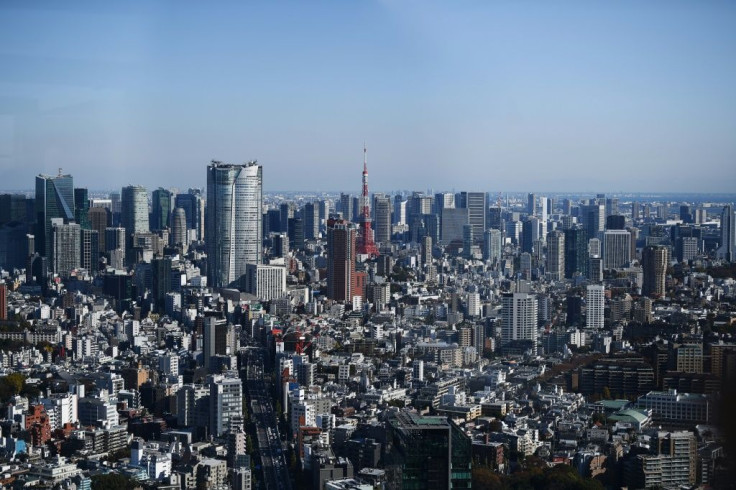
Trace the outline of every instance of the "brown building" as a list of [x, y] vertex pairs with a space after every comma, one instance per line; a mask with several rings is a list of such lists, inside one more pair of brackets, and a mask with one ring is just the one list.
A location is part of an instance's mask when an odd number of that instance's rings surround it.
[[349, 302], [356, 293], [354, 290], [356, 285], [355, 273], [356, 229], [352, 223], [344, 220], [329, 220], [327, 228], [327, 261], [328, 265], [327, 272], [327, 297], [336, 301]]

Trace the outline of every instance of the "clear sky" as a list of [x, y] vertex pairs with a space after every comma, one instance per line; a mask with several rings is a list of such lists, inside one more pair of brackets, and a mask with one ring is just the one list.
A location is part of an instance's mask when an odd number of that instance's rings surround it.
[[341, 190], [359, 193], [363, 142], [367, 142], [371, 189], [546, 191], [653, 191], [732, 192], [736, 183], [736, 2], [732, 1], [422, 1], [54, 2], [0, 1], [0, 189], [29, 189], [36, 173], [56, 173], [59, 166], [74, 176], [76, 186], [110, 190], [133, 182], [152, 187], [205, 187], [205, 165], [212, 159], [236, 163], [256, 159], [263, 164], [265, 190]]

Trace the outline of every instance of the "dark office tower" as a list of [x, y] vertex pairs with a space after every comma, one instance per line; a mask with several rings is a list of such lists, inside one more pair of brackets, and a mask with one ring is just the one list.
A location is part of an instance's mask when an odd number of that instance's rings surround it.
[[487, 261], [499, 262], [501, 259], [503, 247], [503, 242], [502, 233], [499, 229], [491, 228], [484, 232], [483, 254], [483, 259]]
[[632, 201], [632, 219], [634, 223], [639, 220], [640, 216], [640, 204], [638, 201], [634, 201], [633, 203]]
[[26, 208], [26, 199], [24, 195], [20, 194], [2, 194], [0, 197], [0, 226], [6, 223], [18, 221], [24, 223], [28, 222]]
[[341, 193], [340, 197], [339, 206], [339, 210], [342, 214], [343, 219], [347, 221], [352, 221], [354, 213], [353, 208], [353, 196], [347, 194]]
[[534, 249], [534, 243], [540, 239], [539, 226], [540, 219], [530, 215], [522, 224], [522, 252], [526, 252], [531, 253]]
[[361, 207], [360, 198], [355, 196], [352, 198], [353, 202], [352, 209], [353, 215], [351, 221], [358, 223], [360, 218], [361, 210], [360, 212]]
[[475, 241], [479, 242], [482, 241], [483, 233], [485, 229], [486, 217], [486, 193], [482, 192], [461, 192], [461, 202], [468, 211], [468, 222], [473, 228], [473, 234]]
[[439, 215], [442, 213], [442, 209], [447, 208], [456, 208], [455, 194], [451, 193], [437, 193], [434, 195], [433, 212]]
[[288, 235], [284, 234], [273, 234], [272, 237], [272, 253], [271, 251], [273, 257], [287, 257], [290, 249], [289, 240]]
[[168, 257], [156, 258], [151, 261], [152, 273], [152, 290], [153, 300], [157, 312], [161, 313], [165, 312], [166, 294], [172, 291], [172, 260]]
[[717, 251], [718, 258], [731, 262], [734, 261], [736, 252], [735, 246], [736, 244], [736, 220], [734, 214], [733, 208], [730, 204], [722, 208], [720, 228], [721, 232], [720, 246]]
[[230, 343], [230, 330], [226, 320], [211, 316], [204, 317], [203, 334], [203, 363], [208, 372], [215, 366], [211, 359], [215, 356], [228, 354], [228, 346]]
[[285, 202], [280, 204], [280, 216], [281, 232], [288, 233], [288, 226], [289, 222], [288, 220], [294, 217], [294, 209], [292, 203]]
[[488, 211], [487, 224], [487, 228], [492, 228], [498, 230], [503, 230], [502, 215], [502, 209], [499, 207], [491, 207]]
[[681, 218], [682, 222], [687, 224], [694, 223], [694, 217], [692, 209], [689, 205], [681, 205], [679, 213]]
[[651, 217], [651, 205], [648, 203], [647, 202], [644, 206], [643, 211], [643, 217], [645, 220], [649, 220]]
[[391, 240], [391, 197], [382, 194], [378, 194], [373, 197], [373, 213], [375, 216], [375, 223], [373, 229], [377, 243], [389, 243]]
[[0, 284], [0, 321], [7, 321], [7, 284]]
[[109, 260], [108, 264], [115, 269], [123, 269], [126, 255], [126, 235], [125, 228], [119, 227], [108, 227], [105, 231], [105, 247]]
[[302, 218], [304, 229], [304, 240], [315, 240], [319, 235], [319, 207], [318, 203], [311, 202], [305, 204], [302, 210]]
[[270, 233], [280, 233], [282, 228], [281, 223], [281, 213], [280, 209], [268, 209], [266, 212], [266, 223], [264, 231], [266, 235]]
[[562, 280], [565, 275], [565, 246], [565, 236], [563, 232], [555, 230], [547, 235], [547, 271], [550, 276], [550, 279], [557, 281]]
[[424, 234], [431, 237], [434, 243], [439, 243], [440, 239], [441, 227], [440, 217], [435, 214], [427, 214], [422, 216], [422, 220], [424, 224]]
[[98, 231], [98, 252], [105, 252], [105, 230], [109, 225], [109, 211], [103, 207], [94, 207], [89, 209], [88, 216], [90, 224], [90, 229]]
[[588, 235], [588, 238], [597, 238], [602, 231], [603, 233], [605, 226], [605, 206], [602, 204], [591, 204], [593, 205], [582, 206], [580, 207], [582, 223]]
[[149, 222], [148, 201], [147, 192], [145, 188], [141, 186], [132, 185], [122, 188], [121, 196], [121, 226], [126, 229], [126, 235], [129, 236], [138, 233], [149, 233]]
[[665, 287], [666, 275], [668, 263], [668, 249], [664, 246], [659, 245], [655, 246], [648, 246], [643, 249], [642, 254], [642, 265], [643, 273], [642, 296], [653, 296], [664, 297], [666, 292]]
[[159, 188], [153, 191], [152, 196], [151, 229], [156, 231], [170, 228], [170, 220], [172, 195], [171, 191], [161, 188]]
[[329, 220], [327, 230], [327, 297], [336, 301], [351, 301], [354, 294], [355, 268], [355, 252], [357, 231], [353, 224], [345, 220]]
[[572, 200], [567, 198], [563, 200], [563, 214], [566, 215], [571, 215], [573, 209]]
[[80, 257], [81, 267], [91, 272], [96, 272], [98, 268], [99, 256], [99, 233], [97, 230], [81, 229], [81, 242]]
[[253, 161], [242, 165], [229, 164], [213, 161], [207, 168], [206, 244], [208, 263], [208, 285], [215, 288], [237, 286], [246, 273], [246, 264], [260, 264], [262, 260], [262, 166]]
[[474, 241], [474, 228], [471, 224], [467, 224], [463, 226], [463, 257], [467, 259], [472, 259], [472, 249]]
[[618, 205], [618, 198], [607, 198], [605, 201], [605, 215], [608, 216], [615, 215], [619, 214]]
[[90, 208], [89, 204], [88, 189], [84, 188], [74, 188], [74, 199], [75, 207], [74, 212], [75, 218], [75, 222], [79, 224], [82, 229], [90, 229], [91, 225], [88, 217], [88, 213]]
[[329, 218], [329, 216], [332, 211], [332, 203], [327, 200], [321, 200], [318, 202], [319, 206], [319, 216], [320, 222], [325, 221]]
[[606, 218], [606, 230], [624, 230], [625, 228], [626, 220], [624, 216], [615, 214], [613, 215], [608, 215]]
[[52, 271], [62, 277], [68, 277], [72, 271], [80, 267], [81, 235], [81, 229], [79, 225], [75, 223], [64, 224], [62, 218], [55, 218], [52, 224], [51, 257]]
[[111, 221], [110, 219], [111, 226], [120, 226], [122, 205], [121, 200], [121, 194], [117, 192], [113, 192], [108, 195], [111, 201]]
[[189, 242], [187, 235], [186, 214], [184, 209], [176, 207], [172, 214], [172, 225], [171, 244], [177, 246], [181, 246], [184, 253], [186, 253]]
[[566, 301], [566, 325], [573, 326], [582, 324], [583, 314], [582, 316], [583, 306], [583, 301], [581, 296], [567, 296]]
[[435, 490], [467, 488], [471, 487], [472, 459], [472, 441], [459, 427], [445, 417], [426, 417], [410, 412], [401, 411], [394, 414], [389, 418], [389, 437], [391, 450], [386, 456], [387, 475], [391, 475], [389, 483], [390, 488], [431, 489]]
[[531, 215], [535, 215], [536, 213], [536, 196], [533, 192], [528, 194], [527, 207], [527, 214]]
[[52, 245], [52, 219], [62, 218], [64, 223], [74, 222], [74, 199], [73, 180], [72, 176], [59, 174], [55, 177], [40, 175], [36, 177], [35, 201], [36, 223], [36, 250], [40, 255], [50, 257]]
[[581, 228], [572, 228], [564, 231], [565, 236], [564, 240], [565, 256], [565, 278], [572, 278], [575, 273], [579, 273], [586, 277], [588, 270], [588, 239], [586, 231]]
[[175, 198], [175, 207], [183, 209], [185, 213], [187, 230], [196, 230], [196, 239], [201, 241], [203, 233], [203, 225], [201, 217], [203, 212], [203, 204], [201, 194], [199, 189], [189, 189], [188, 193], [184, 194], [177, 194]]
[[303, 220], [298, 217], [290, 218], [288, 224], [288, 234], [289, 242], [291, 246], [294, 250], [300, 250], [304, 249], [304, 231]]

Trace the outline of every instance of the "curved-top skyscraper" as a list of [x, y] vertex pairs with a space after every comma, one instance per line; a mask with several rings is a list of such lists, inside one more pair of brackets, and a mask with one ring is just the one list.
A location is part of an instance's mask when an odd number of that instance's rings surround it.
[[262, 257], [262, 167], [254, 161], [238, 165], [213, 161], [207, 168], [207, 195], [205, 223], [206, 229], [206, 246], [208, 258], [208, 284], [213, 287], [238, 287], [246, 272], [246, 263], [260, 264]]

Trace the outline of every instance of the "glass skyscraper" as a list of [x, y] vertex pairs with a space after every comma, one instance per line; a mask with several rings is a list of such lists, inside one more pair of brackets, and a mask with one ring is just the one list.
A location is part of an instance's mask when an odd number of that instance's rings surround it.
[[207, 197], [205, 225], [206, 229], [206, 245], [208, 260], [208, 284], [213, 287], [237, 287], [246, 274], [246, 264], [261, 264], [262, 256], [262, 167], [254, 161], [242, 165], [229, 164], [213, 161], [207, 168]]
[[43, 175], [36, 176], [36, 188], [35, 209], [37, 216], [37, 226], [35, 246], [40, 255], [48, 257], [51, 251], [52, 231], [52, 219], [61, 218], [65, 224], [75, 220], [74, 188], [72, 175], [60, 175], [55, 177]]

